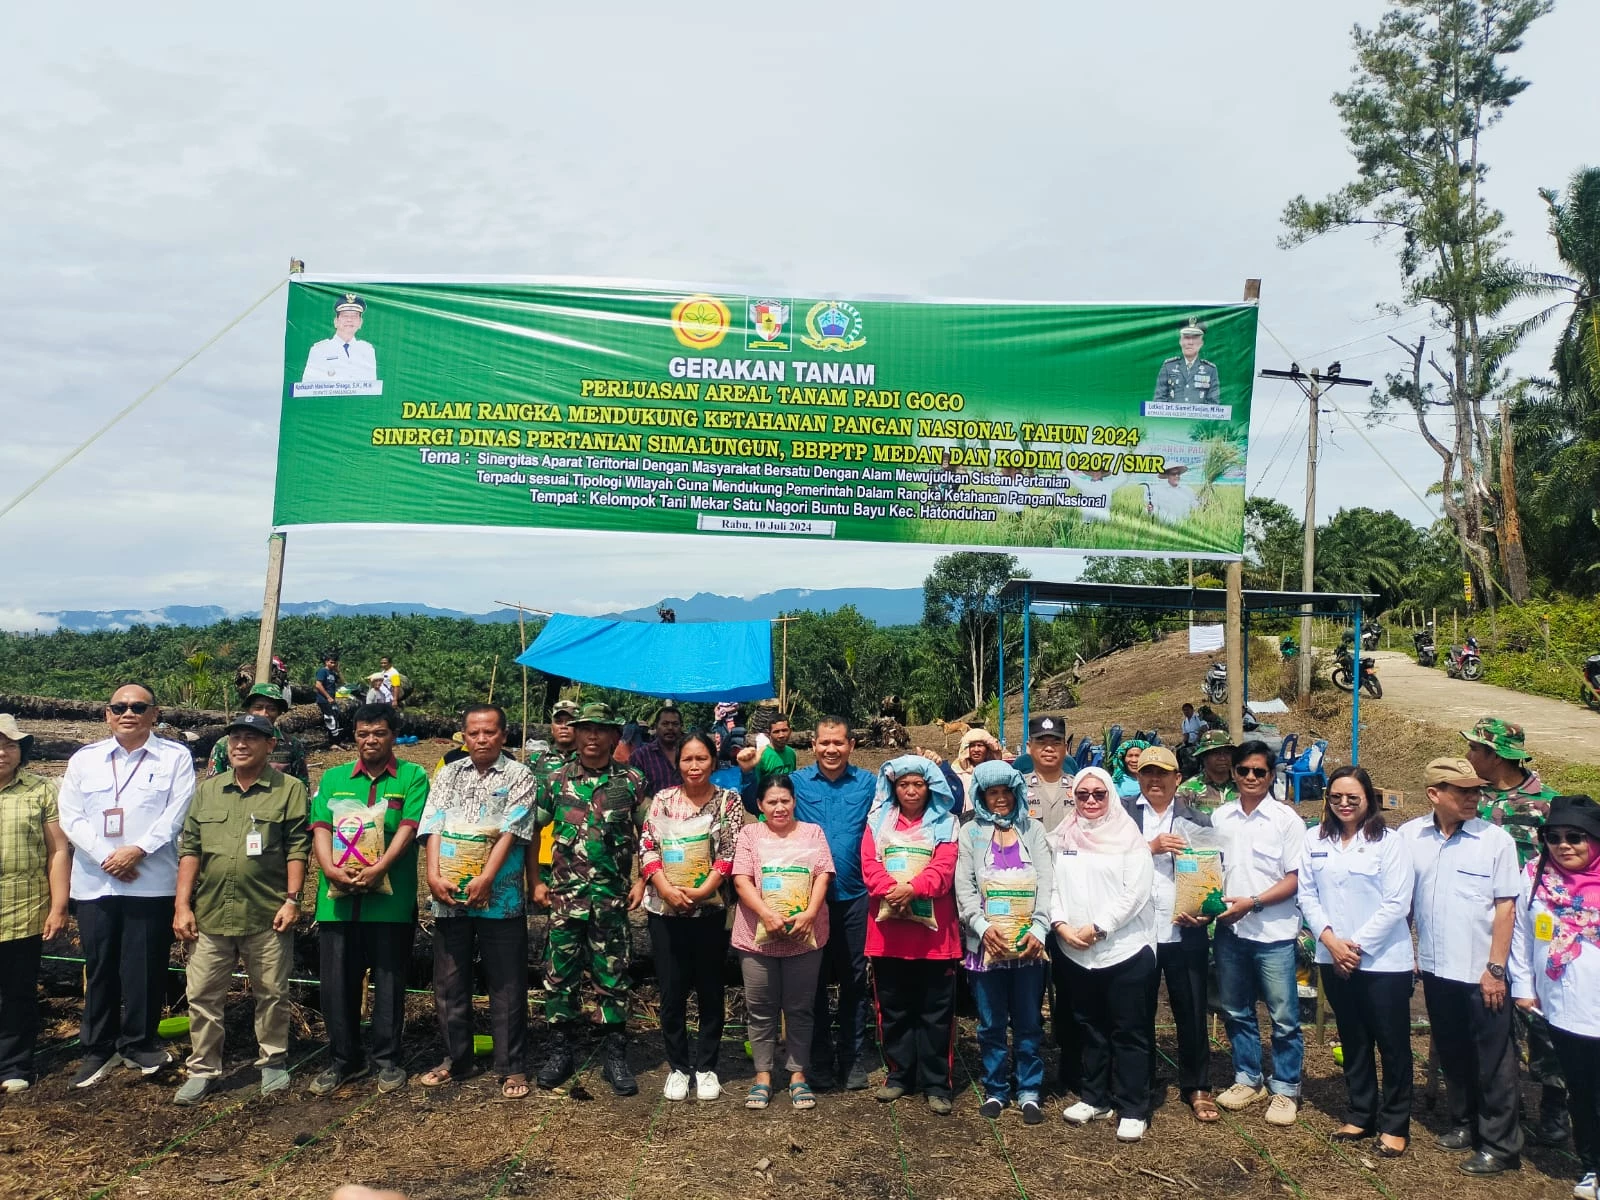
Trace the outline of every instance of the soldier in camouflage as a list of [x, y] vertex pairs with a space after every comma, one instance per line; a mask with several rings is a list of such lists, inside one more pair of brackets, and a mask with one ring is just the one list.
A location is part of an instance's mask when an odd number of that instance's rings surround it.
[[[276, 741], [269, 755], [268, 764], [284, 774], [298, 779], [309, 787], [309, 774], [305, 744], [301, 740], [279, 729]], [[276, 724], [287, 711], [289, 706], [279, 688], [264, 683], [252, 686], [247, 694], [245, 709], [247, 713], [259, 715]], [[213, 777], [231, 769], [226, 736], [215, 743], [205, 778]]]
[[643, 803], [648, 799], [643, 775], [634, 768], [615, 764], [612, 758], [623, 724], [604, 703], [585, 704], [574, 722], [577, 756], [540, 780], [536, 809], [538, 826], [552, 829], [552, 863], [536, 887], [535, 901], [551, 908], [544, 987], [551, 1040], [548, 1056], [537, 1076], [539, 1087], [556, 1088], [574, 1071], [573, 1032], [582, 1012], [582, 987], [586, 970], [597, 994], [599, 1014], [605, 1032], [602, 1075], [618, 1095], [633, 1095], [639, 1089], [626, 1060], [629, 944], [628, 909], [638, 905], [644, 886], [632, 883], [631, 876]]
[[[1549, 814], [1555, 790], [1545, 786], [1530, 764], [1532, 755], [1525, 747], [1525, 731], [1519, 724], [1488, 715], [1462, 734], [1468, 743], [1467, 758], [1478, 775], [1488, 782], [1479, 803], [1479, 817], [1503, 827], [1516, 843], [1520, 863], [1525, 866], [1539, 854], [1539, 831]], [[1539, 1120], [1533, 1133], [1537, 1140], [1547, 1145], [1563, 1146], [1570, 1135], [1566, 1085], [1545, 1018], [1540, 1013], [1515, 1009], [1514, 1020], [1527, 1053], [1530, 1075], [1542, 1088]]]
[[1232, 752], [1234, 745], [1226, 730], [1210, 729], [1202, 733], [1195, 744], [1194, 751], [1202, 766], [1201, 772], [1180, 785], [1176, 794], [1179, 800], [1204, 813], [1210, 813], [1223, 804], [1236, 800], [1238, 796], [1232, 773]]
[[529, 760], [528, 766], [538, 778], [544, 778], [575, 758], [577, 733], [573, 724], [581, 709], [577, 701], [564, 699], [556, 702], [551, 711], [550, 721], [552, 738], [555, 745]]

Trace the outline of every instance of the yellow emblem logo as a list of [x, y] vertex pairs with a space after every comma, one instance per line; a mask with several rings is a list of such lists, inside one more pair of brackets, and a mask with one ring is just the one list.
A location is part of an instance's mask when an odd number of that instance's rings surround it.
[[716, 297], [704, 294], [698, 294], [679, 301], [672, 310], [672, 322], [675, 335], [681, 344], [692, 349], [707, 350], [719, 345], [730, 330], [731, 314], [727, 305]]

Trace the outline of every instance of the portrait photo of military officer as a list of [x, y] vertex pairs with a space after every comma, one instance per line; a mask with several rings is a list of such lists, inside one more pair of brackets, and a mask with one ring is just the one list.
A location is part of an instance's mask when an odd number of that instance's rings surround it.
[[366, 303], [358, 294], [344, 292], [334, 307], [334, 336], [315, 343], [310, 350], [301, 383], [338, 382], [374, 382], [378, 380], [375, 350], [371, 343], [361, 340], [357, 336], [363, 324]]
[[1220, 404], [1220, 386], [1216, 364], [1200, 356], [1204, 338], [1204, 329], [1192, 319], [1179, 330], [1180, 354], [1164, 361], [1159, 370], [1153, 397], [1154, 402], [1202, 404]]

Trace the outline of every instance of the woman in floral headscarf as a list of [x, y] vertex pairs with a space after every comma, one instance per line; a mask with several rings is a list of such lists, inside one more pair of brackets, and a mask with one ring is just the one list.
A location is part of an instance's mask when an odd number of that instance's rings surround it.
[[952, 1109], [953, 1085], [950, 1053], [954, 1035], [956, 965], [962, 950], [952, 885], [959, 857], [953, 792], [940, 767], [920, 755], [903, 755], [883, 764], [862, 841], [862, 872], [871, 903], [865, 951], [871, 961], [882, 1049], [889, 1071], [876, 1099], [887, 1104], [920, 1087], [935, 1115], [948, 1115]]
[[1116, 794], [1121, 799], [1132, 799], [1140, 794], [1138, 775], [1139, 762], [1143, 751], [1149, 748], [1149, 743], [1139, 739], [1132, 739], [1120, 744], [1112, 756], [1113, 778]]
[[1029, 818], [1025, 780], [1005, 762], [985, 761], [975, 766], [970, 809], [974, 819], [962, 829], [955, 893], [964, 933], [964, 964], [978, 1011], [978, 1038], [982, 1062], [983, 1100], [979, 1114], [998, 1119], [1012, 1096], [1007, 1050], [1007, 1026], [1012, 1030], [1015, 1049], [1016, 1100], [1027, 1125], [1043, 1122], [1040, 1095], [1044, 1079], [1042, 1004], [1047, 975], [1048, 903], [1053, 881], [1052, 856], [1042, 824]]
[[1600, 1176], [1600, 807], [1588, 795], [1556, 796], [1540, 833], [1540, 856], [1528, 865], [1529, 887], [1518, 900], [1510, 963], [1513, 996], [1519, 1009], [1542, 1011], [1550, 1026], [1551, 1035], [1569, 1090], [1569, 1103], [1581, 1179], [1573, 1195], [1595, 1197]]

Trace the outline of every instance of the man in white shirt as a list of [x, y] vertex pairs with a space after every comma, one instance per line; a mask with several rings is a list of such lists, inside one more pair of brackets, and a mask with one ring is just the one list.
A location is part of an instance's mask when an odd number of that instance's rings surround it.
[[1523, 1137], [1518, 1118], [1518, 1066], [1506, 980], [1516, 901], [1522, 887], [1516, 844], [1504, 830], [1476, 816], [1485, 782], [1464, 758], [1440, 758], [1428, 763], [1424, 777], [1434, 814], [1409, 821], [1399, 831], [1412, 855], [1415, 872], [1412, 919], [1417, 937], [1417, 958], [1437, 1056], [1447, 1084], [1452, 1129], [1437, 1140], [1441, 1148], [1475, 1152], [1458, 1166], [1464, 1174], [1490, 1176], [1519, 1167]]
[[[1296, 811], [1270, 796], [1274, 767], [1272, 751], [1261, 741], [1249, 740], [1233, 749], [1232, 760], [1238, 798], [1221, 805], [1212, 815], [1212, 824], [1223, 850], [1227, 909], [1220, 915], [1214, 944], [1220, 1002], [1232, 1047], [1235, 1082], [1216, 1098], [1221, 1107], [1237, 1112], [1271, 1095], [1265, 1120], [1277, 1126], [1293, 1125], [1297, 1117], [1304, 1049], [1300, 1026], [1295, 944], [1302, 924], [1297, 902], [1298, 876], [1305, 840], [1305, 826]], [[1271, 1021], [1273, 1078], [1265, 1080], [1256, 1004], [1259, 999], [1267, 1005]]]
[[1192, 703], [1185, 703], [1182, 707], [1182, 715], [1181, 730], [1184, 744], [1192, 747], [1197, 744], [1201, 735], [1206, 729], [1206, 723], [1204, 719], [1198, 716]]
[[336, 305], [334, 336], [315, 343], [310, 349], [301, 382], [343, 381], [372, 382], [377, 380], [375, 349], [370, 343], [357, 339], [356, 334], [363, 324], [365, 301], [354, 293], [344, 293]]
[[120, 1063], [152, 1075], [172, 1060], [156, 1036], [164, 1001], [171, 944], [178, 868], [177, 841], [195, 785], [193, 762], [188, 746], [151, 736], [160, 714], [152, 691], [142, 684], [124, 684], [115, 690], [106, 708], [111, 737], [78, 750], [69, 761], [59, 792], [60, 823], [74, 849], [70, 893], [86, 963], [86, 992], [80, 1038], [85, 1057], [72, 1085], [81, 1088], [100, 1083]]
[[[1209, 946], [1205, 919], [1186, 917], [1175, 923], [1175, 855], [1189, 847], [1191, 834], [1211, 827], [1212, 819], [1175, 797], [1181, 779], [1175, 755], [1166, 746], [1151, 746], [1142, 753], [1138, 773], [1141, 795], [1122, 801], [1149, 845], [1154, 865], [1153, 894], [1156, 912], [1157, 979], [1164, 977], [1177, 1035], [1180, 1096], [1203, 1123], [1219, 1119], [1210, 1085], [1210, 1049], [1207, 1025], [1207, 977]], [[1151, 991], [1152, 1003], [1157, 998], [1158, 988]]]
[[1102, 469], [1075, 474], [1073, 479], [1076, 493], [1099, 503], [1075, 508], [1082, 521], [1108, 521], [1111, 514], [1111, 501], [1114, 493], [1120, 485], [1118, 481], [1109, 477], [1109, 473]]

